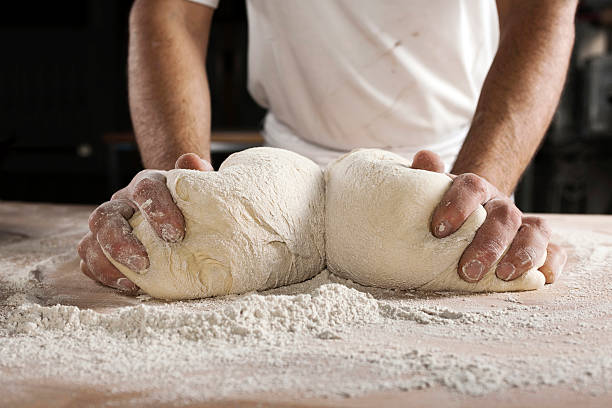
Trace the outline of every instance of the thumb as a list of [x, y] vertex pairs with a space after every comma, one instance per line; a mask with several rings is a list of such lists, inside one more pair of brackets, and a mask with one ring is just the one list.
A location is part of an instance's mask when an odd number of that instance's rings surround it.
[[425, 150], [420, 150], [422, 151], [417, 152], [413, 159], [412, 168], [414, 169], [418, 169], [441, 173], [444, 172], [444, 164], [440, 156], [433, 152]]
[[195, 153], [187, 153], [180, 156], [177, 160], [175, 164], [175, 169], [187, 169], [203, 171], [214, 171], [214, 170], [210, 162], [202, 159]]

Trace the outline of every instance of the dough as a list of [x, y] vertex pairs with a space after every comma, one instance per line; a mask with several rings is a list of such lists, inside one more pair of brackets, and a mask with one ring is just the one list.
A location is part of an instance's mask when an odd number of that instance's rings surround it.
[[456, 233], [442, 239], [435, 238], [429, 231], [430, 216], [452, 182], [446, 175], [411, 169], [408, 161], [394, 153], [373, 149], [358, 150], [341, 157], [324, 172], [312, 161], [289, 151], [271, 148], [253, 148], [231, 155], [221, 166], [219, 172], [203, 172], [187, 170], [170, 170], [166, 175], [168, 188], [185, 218], [186, 232], [182, 242], [172, 244], [161, 241], [139, 211], [130, 220], [135, 235], [148, 249], [150, 268], [140, 275], [108, 257], [118, 269], [151, 296], [167, 299], [190, 299], [267, 289], [304, 281], [327, 267], [332, 273], [363, 285], [387, 288], [433, 290], [458, 290], [471, 292], [528, 290], [541, 288], [545, 282], [544, 276], [535, 268], [514, 281], [506, 282], [497, 278], [493, 267], [478, 284], [465, 282], [457, 274], [458, 261], [487, 215], [480, 206]]
[[297, 154], [284, 150], [262, 147], [235, 153], [225, 160], [218, 172], [204, 172], [188, 170], [171, 170], [166, 173], [168, 188], [185, 218], [186, 232], [182, 242], [171, 244], [161, 241], [139, 211], [130, 220], [135, 235], [147, 249], [151, 266], [140, 275], [107, 256], [119, 270], [151, 296], [167, 299], [187, 299], [239, 293], [276, 287], [304, 281], [321, 272], [325, 264], [324, 237], [324, 201], [325, 189], [323, 171], [313, 162]]
[[[456, 290], [473, 292], [492, 291], [514, 291], [538, 289], [544, 285], [546, 279], [535, 267], [520, 278], [507, 282], [497, 278], [493, 267], [479, 283], [464, 282], [457, 274], [457, 264], [462, 254], [485, 219], [486, 213], [482, 205], [474, 212], [457, 232], [443, 239], [434, 238], [429, 229], [430, 220], [436, 206], [451, 183], [451, 179], [446, 175], [410, 168], [410, 162], [395, 154], [381, 150], [365, 149], [351, 152], [330, 165], [326, 172], [326, 252], [328, 269], [335, 274], [363, 285], [387, 288], [434, 290]], [[537, 266], [541, 266], [545, 259], [541, 259]]]

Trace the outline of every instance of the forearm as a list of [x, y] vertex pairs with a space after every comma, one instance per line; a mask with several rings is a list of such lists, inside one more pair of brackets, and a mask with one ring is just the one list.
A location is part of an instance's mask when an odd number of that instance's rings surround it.
[[129, 102], [133, 125], [145, 168], [169, 169], [174, 167], [174, 162], [182, 153], [193, 152], [210, 161], [210, 97], [205, 69], [205, 61], [211, 10], [185, 1], [150, 0], [136, 2], [130, 17], [130, 38], [128, 67], [129, 83]]
[[519, 12], [500, 9], [500, 42], [498, 51], [485, 81], [470, 130], [452, 170], [454, 174], [473, 173], [482, 176], [504, 193], [509, 194], [513, 191], [520, 177], [539, 145], [554, 114], [563, 86], [574, 37], [574, 15], [577, 4], [573, 1], [537, 1], [527, 0]]

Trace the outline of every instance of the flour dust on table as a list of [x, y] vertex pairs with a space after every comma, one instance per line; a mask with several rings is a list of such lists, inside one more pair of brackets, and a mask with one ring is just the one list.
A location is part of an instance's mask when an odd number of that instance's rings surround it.
[[85, 401], [95, 406], [192, 406], [204, 404], [239, 406], [370, 406], [395, 399], [397, 407], [434, 396], [441, 398], [427, 406], [443, 406], [458, 401], [464, 405], [527, 406], [554, 405], [557, 400], [575, 406], [609, 406], [612, 399], [612, 281], [609, 273], [612, 262], [612, 220], [606, 217], [546, 215], [555, 232], [552, 238], [570, 254], [565, 273], [557, 283], [531, 292], [470, 294], [367, 288], [325, 271], [306, 281], [256, 293], [223, 296], [187, 301], [163, 302], [145, 295], [130, 297], [96, 284], [80, 273], [75, 246], [87, 230], [89, 208], [15, 203], [0, 203], [0, 220], [7, 229], [16, 212], [26, 210], [42, 228], [25, 230], [31, 237], [6, 240], [0, 247], [0, 382], [3, 406], [66, 405], [66, 401]]

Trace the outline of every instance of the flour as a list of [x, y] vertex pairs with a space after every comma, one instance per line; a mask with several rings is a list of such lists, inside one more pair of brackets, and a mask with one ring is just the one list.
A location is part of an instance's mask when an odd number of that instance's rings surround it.
[[184, 341], [209, 342], [215, 340], [230, 342], [240, 342], [244, 340], [254, 344], [261, 341], [278, 344], [290, 342], [294, 334], [315, 335], [351, 324], [375, 321], [378, 313], [378, 302], [369, 295], [349, 289], [339, 284], [327, 284], [314, 289], [311, 294], [270, 296], [251, 294], [237, 299], [218, 310], [200, 311], [188, 308], [183, 304], [162, 307], [143, 305], [119, 309], [109, 314], [103, 314], [70, 306], [43, 307], [35, 304], [25, 304], [17, 308], [7, 321], [7, 327], [12, 334], [36, 335], [43, 331], [53, 330], [69, 335], [76, 331], [95, 332], [111, 336], [150, 342], [171, 339]]
[[354, 397], [374, 392], [441, 388], [457, 394], [480, 396], [515, 388], [527, 391], [560, 386], [595, 395], [612, 392], [612, 324], [610, 317], [612, 288], [607, 273], [612, 262], [612, 240], [609, 235], [566, 230], [553, 237], [570, 250], [569, 268], [561, 282], [532, 293], [471, 295], [452, 293], [425, 293], [367, 288], [324, 272], [306, 282], [262, 292], [193, 301], [166, 303], [144, 296], [129, 299], [137, 305], [96, 311], [62, 304], [44, 306], [40, 299], [47, 290], [34, 275], [48, 273], [72, 257], [77, 236], [48, 237], [28, 246], [14, 242], [0, 248], [4, 260], [7, 252], [28, 255], [27, 263], [12, 255], [3, 267], [11, 267], [10, 283], [1, 282], [0, 333], [0, 386], [18, 382], [56, 381], [103, 390], [113, 395], [127, 393], [135, 404], [166, 403], [180, 405], [218, 399], [247, 397], [261, 392], [300, 397]]

